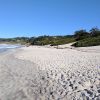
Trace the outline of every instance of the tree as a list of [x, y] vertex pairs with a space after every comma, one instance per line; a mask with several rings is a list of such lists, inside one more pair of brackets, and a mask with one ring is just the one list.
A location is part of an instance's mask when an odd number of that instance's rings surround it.
[[86, 32], [86, 30], [78, 30], [80, 31], [76, 31], [74, 35], [77, 41], [85, 38], [89, 36], [89, 34], [90, 33]]
[[92, 28], [90, 31], [90, 35], [93, 36], [100, 36], [100, 29], [99, 29], [96, 27]]

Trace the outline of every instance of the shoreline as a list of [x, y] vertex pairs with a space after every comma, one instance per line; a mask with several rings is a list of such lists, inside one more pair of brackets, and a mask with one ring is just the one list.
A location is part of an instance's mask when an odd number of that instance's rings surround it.
[[23, 47], [25, 46], [18, 44], [6, 44], [2, 43], [4, 44], [0, 44], [0, 54], [4, 52], [10, 51], [16, 49]]

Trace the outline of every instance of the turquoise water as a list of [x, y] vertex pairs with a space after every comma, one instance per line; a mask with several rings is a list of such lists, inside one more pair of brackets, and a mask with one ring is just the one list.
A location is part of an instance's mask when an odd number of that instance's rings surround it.
[[12, 49], [18, 48], [22, 47], [22, 46], [18, 44], [14, 45], [8, 44], [0, 44], [0, 52], [2, 52]]

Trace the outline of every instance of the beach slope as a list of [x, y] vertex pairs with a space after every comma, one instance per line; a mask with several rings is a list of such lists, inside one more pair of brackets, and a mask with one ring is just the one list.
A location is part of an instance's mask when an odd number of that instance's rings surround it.
[[74, 100], [72, 99], [77, 100], [100, 99], [100, 54], [99, 49], [100, 51], [100, 46], [88, 48], [83, 48], [73, 49], [69, 48], [63, 49], [48, 48], [40, 46], [31, 46], [29, 47], [24, 47], [13, 52], [7, 53], [0, 55], [0, 99], [3, 100]]

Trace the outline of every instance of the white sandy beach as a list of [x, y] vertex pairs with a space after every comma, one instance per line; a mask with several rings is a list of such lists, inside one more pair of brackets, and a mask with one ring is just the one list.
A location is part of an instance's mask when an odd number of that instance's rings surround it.
[[58, 49], [54, 48], [48, 48], [41, 46], [32, 46], [28, 47], [24, 47], [13, 52], [8, 53], [0, 56], [0, 100], [100, 100], [100, 46], [89, 47], [75, 48]]

